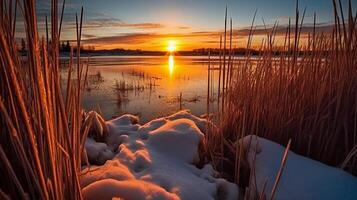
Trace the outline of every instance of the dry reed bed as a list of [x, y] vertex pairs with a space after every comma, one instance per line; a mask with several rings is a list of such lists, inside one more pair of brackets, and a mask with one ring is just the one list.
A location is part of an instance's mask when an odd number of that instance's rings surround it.
[[[252, 183], [252, 175], [246, 161], [244, 150], [238, 141], [242, 137], [252, 134], [267, 138], [286, 146], [291, 138], [291, 150], [303, 155], [346, 170], [357, 175], [357, 42], [357, 13], [352, 13], [352, 7], [350, 1], [347, 16], [343, 12], [343, 8], [340, 1], [333, 0], [335, 21], [332, 32], [316, 32], [316, 15], [314, 15], [314, 23], [313, 30], [304, 41], [301, 32], [304, 23], [305, 9], [301, 15], [297, 4], [296, 9], [296, 20], [294, 26], [290, 22], [286, 29], [285, 38], [283, 46], [276, 44], [277, 22], [270, 28], [266, 28], [266, 37], [262, 42], [259, 55], [253, 58], [249, 52], [244, 56], [245, 62], [234, 64], [235, 57], [232, 51], [232, 28], [227, 32], [227, 13], [225, 19], [225, 29], [221, 43], [218, 90], [218, 105], [220, 109], [219, 113], [212, 119], [218, 122], [219, 128], [211, 131], [207, 142], [209, 150], [209, 156], [216, 168], [224, 175], [239, 184], [242, 189]], [[254, 35], [254, 16], [246, 48], [250, 49]], [[208, 77], [208, 84], [213, 84], [209, 72]], [[208, 98], [213, 94], [208, 88]], [[210, 102], [206, 101], [208, 112]], [[276, 55], [277, 50], [281, 53]]]
[[[81, 106], [81, 94], [83, 90], [86, 76], [86, 70], [79, 59], [77, 59], [77, 79], [72, 80], [71, 69], [69, 70], [66, 94], [61, 93], [59, 66], [59, 45], [65, 0], [62, 5], [62, 12], [58, 14], [58, 0], [52, 0], [51, 13], [51, 30], [48, 29], [49, 25], [46, 16], [46, 38], [40, 39], [38, 33], [35, 0], [16, 1], [8, 0], [0, 0], [0, 83], [1, 87], [0, 98], [0, 150], [0, 162], [1, 178], [0, 197], [16, 199], [82, 199], [79, 177], [81, 162], [81, 154], [88, 129], [82, 125], [83, 118]], [[27, 51], [26, 62], [22, 62], [18, 52], [15, 37], [16, 16], [17, 12], [23, 16], [26, 36]], [[80, 46], [83, 12], [83, 8], [80, 17], [77, 21], [77, 47]], [[71, 53], [70, 66], [74, 61]], [[81, 53], [77, 51], [77, 58]]]

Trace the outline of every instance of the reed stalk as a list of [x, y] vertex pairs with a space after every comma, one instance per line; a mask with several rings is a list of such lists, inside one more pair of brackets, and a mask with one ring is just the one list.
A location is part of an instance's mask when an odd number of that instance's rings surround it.
[[[59, 45], [65, 2], [63, 0], [60, 23], [58, 19], [58, 0], [53, 0], [51, 6], [51, 28], [49, 32], [46, 16], [46, 38], [40, 38], [37, 26], [36, 6], [34, 0], [13, 1], [9, 0], [0, 0], [0, 84], [2, 88], [0, 94], [0, 130], [1, 134], [0, 138], [0, 167], [2, 174], [0, 191], [2, 195], [14, 199], [82, 199], [79, 177], [81, 164], [81, 154], [85, 138], [82, 131], [89, 128], [82, 126], [82, 118], [81, 97], [84, 79], [81, 75], [77, 77], [78, 84], [72, 84], [71, 67], [73, 56], [70, 57], [70, 68], [67, 83], [67, 90], [62, 94], [58, 43]], [[23, 57], [18, 53], [15, 35], [16, 13], [18, 7], [23, 17], [26, 35], [27, 55]], [[83, 13], [82, 8], [80, 25], [77, 29], [81, 34]], [[79, 45], [81, 39], [79, 34], [77, 40]], [[77, 62], [81, 55], [77, 52]], [[78, 70], [77, 74], [81, 74], [82, 70]]]
[[[248, 187], [254, 188], [250, 178], [243, 177], [248, 173], [253, 171], [246, 161], [244, 149], [240, 143], [240, 139], [248, 135], [256, 135], [284, 145], [291, 141], [288, 148], [297, 153], [333, 166], [340, 167], [353, 174], [357, 174], [356, 150], [357, 142], [357, 49], [357, 13], [352, 13], [352, 5], [349, 0], [347, 16], [340, 1], [332, 0], [335, 21], [331, 32], [318, 32], [316, 28], [316, 14], [314, 14], [312, 32], [308, 35], [303, 35], [302, 31], [306, 12], [306, 8], [300, 13], [298, 1], [296, 5], [295, 25], [289, 19], [282, 45], [277, 43], [277, 31], [281, 26], [276, 22], [270, 27], [265, 26], [266, 36], [261, 42], [257, 56], [253, 57], [250, 51], [255, 33], [255, 12], [249, 34], [247, 38], [247, 53], [237, 62], [230, 58], [232, 53], [226, 54], [226, 19], [223, 40], [223, 47], [218, 74], [223, 74], [218, 83], [218, 98], [222, 92], [217, 115], [218, 123], [218, 128], [211, 139], [216, 141], [209, 141], [211, 151], [221, 156], [214, 157], [215, 168], [227, 178], [238, 183], [243, 191]], [[247, 195], [255, 189], [247, 191]]]

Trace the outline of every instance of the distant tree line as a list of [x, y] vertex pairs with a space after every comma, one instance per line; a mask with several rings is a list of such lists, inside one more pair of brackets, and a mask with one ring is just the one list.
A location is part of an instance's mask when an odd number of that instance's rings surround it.
[[[96, 50], [94, 46], [89, 45], [85, 45], [80, 47], [81, 53], [87, 54], [91, 54], [95, 55], [96, 54], [101, 55], [99, 54], [112, 55], [155, 55], [159, 56], [168, 54], [164, 51], [149, 51], [138, 49], [133, 50], [131, 49], [126, 49], [120, 48], [105, 50], [107, 49], [101, 50]], [[218, 48], [200, 48], [198, 49], [194, 49], [190, 51], [179, 51], [175, 53], [176, 55], [189, 56], [206, 56], [209, 54], [213, 56], [217, 56], [223, 51]], [[231, 54], [232, 55], [244, 55], [248, 53], [251, 55], [257, 55], [261, 54], [261, 50], [242, 48], [233, 48]], [[69, 53], [73, 47], [73, 52], [76, 53], [77, 47], [75, 44], [72, 46], [69, 40], [60, 42], [59, 47], [59, 51], [65, 53]], [[25, 54], [27, 49], [25, 40], [22, 37], [21, 41], [21, 45], [19, 48], [19, 53]], [[279, 49], [271, 51], [274, 55], [279, 55], [282, 53], [287, 54], [291, 54], [294, 52], [290, 52]], [[298, 54], [300, 55], [304, 54], [306, 55], [312, 52], [308, 50], [303, 51], [299, 51]], [[48, 44], [50, 52], [50, 47], [52, 44], [51, 40], [49, 40]], [[329, 50], [325, 50], [321, 52], [325, 54]], [[226, 53], [230, 53], [228, 48]]]
[[[65, 41], [60, 42], [59, 47], [59, 51], [62, 52], [70, 52], [72, 47], [72, 46], [69, 40]], [[19, 51], [22, 53], [26, 53], [27, 49], [26, 42], [23, 37], [21, 40], [21, 46], [19, 47]], [[82, 46], [80, 47], [81, 51], [94, 51], [95, 49], [95, 47], [90, 45], [85, 45], [87, 46]], [[49, 39], [48, 46], [50, 47], [52, 45], [52, 41], [50, 40]], [[75, 44], [73, 47], [74, 52], [76, 52], [77, 47]]]
[[[183, 55], [206, 55], [210, 54], [211, 55], [218, 55], [223, 51], [218, 48], [201, 48], [197, 49], [193, 49], [192, 51], [181, 51], [180, 54]], [[248, 53], [251, 55], [259, 55], [264, 51], [255, 49], [239, 48], [232, 48], [231, 53], [229, 49], [225, 49], [227, 54], [238, 55], [245, 55]], [[294, 53], [293, 50], [289, 51], [284, 50], [280, 48], [277, 49], [270, 52], [274, 55], [288, 54], [292, 55]], [[296, 54], [301, 55], [308, 55], [312, 53], [312, 51], [310, 50], [301, 50]], [[320, 52], [324, 55], [330, 50], [323, 50]]]
[[71, 48], [71, 45], [69, 41], [67, 39], [66, 44], [63, 40], [60, 46], [60, 51], [63, 52], [70, 52]]

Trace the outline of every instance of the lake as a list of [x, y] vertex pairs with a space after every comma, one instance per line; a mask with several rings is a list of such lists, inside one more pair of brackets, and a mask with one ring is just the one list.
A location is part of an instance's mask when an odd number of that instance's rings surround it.
[[[140, 117], [140, 122], [146, 122], [157, 117], [164, 116], [171, 114], [181, 109], [189, 109], [194, 114], [199, 116], [206, 113], [207, 108], [206, 104], [207, 100], [207, 70], [209, 61], [207, 57], [191, 56], [166, 56], [104, 56], [90, 57], [87, 82], [83, 98], [83, 105], [86, 110], [100, 110], [106, 120], [107, 119], [127, 113], [136, 115]], [[62, 78], [67, 77], [68, 68], [62, 69]], [[214, 70], [213, 78], [217, 84], [218, 70]], [[211, 104], [210, 110], [216, 109], [216, 105]], [[212, 90], [216, 92], [217, 88], [214, 84]], [[212, 62], [211, 66], [218, 64]]]

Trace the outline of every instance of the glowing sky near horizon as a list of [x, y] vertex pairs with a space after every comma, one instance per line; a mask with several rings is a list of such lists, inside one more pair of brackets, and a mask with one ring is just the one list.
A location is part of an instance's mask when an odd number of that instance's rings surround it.
[[[92, 45], [99, 49], [109, 49], [118, 48], [152, 50], [166, 50], [168, 41], [173, 40], [177, 41], [177, 50], [190, 50], [195, 48], [208, 47], [218, 47], [219, 36], [224, 26], [224, 16], [225, 6], [228, 5], [228, 17], [232, 17], [234, 29], [243, 29], [249, 27], [255, 10], [257, 9], [256, 26], [263, 25], [263, 17], [266, 24], [271, 25], [278, 19], [280, 25], [286, 25], [289, 18], [295, 19], [295, 0], [226, 0], [224, 1], [218, 0], [117, 0], [67, 0], [64, 21], [64, 26], [61, 40], [71, 40], [75, 39], [75, 13], [80, 11], [80, 7], [84, 5], [83, 44]], [[301, 13], [306, 6], [306, 14], [305, 23], [312, 23], [313, 19], [313, 13], [316, 12], [317, 18], [317, 22], [322, 25], [331, 23], [333, 20], [333, 12], [332, 1], [328, 0], [300, 0], [299, 5]], [[43, 23], [46, 14], [49, 16], [50, 4], [48, 0], [37, 0], [37, 6], [38, 16]], [[243, 32], [237, 38], [236, 46], [244, 45], [244, 39], [245, 33]], [[347, 12], [348, 0], [341, 0]], [[355, 0], [351, 0], [355, 9], [357, 4]], [[39, 22], [39, 29], [44, 28], [43, 24]]]

